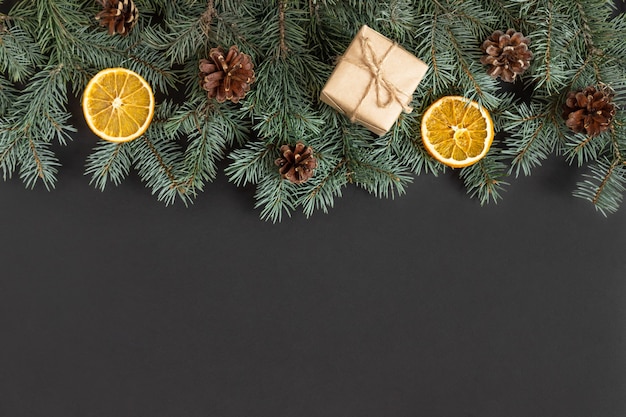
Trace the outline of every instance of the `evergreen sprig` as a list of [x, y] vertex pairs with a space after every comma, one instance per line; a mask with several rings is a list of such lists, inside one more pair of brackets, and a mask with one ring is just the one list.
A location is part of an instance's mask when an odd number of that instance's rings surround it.
[[[308, 217], [317, 211], [327, 212], [347, 186], [355, 185], [380, 198], [403, 194], [415, 175], [443, 175], [453, 171], [433, 159], [421, 144], [420, 117], [433, 101], [447, 95], [461, 95], [474, 99], [491, 112], [498, 134], [488, 155], [478, 163], [457, 172], [468, 193], [482, 203], [497, 202], [508, 185], [507, 176], [529, 175], [549, 158], [558, 157], [588, 169], [573, 194], [589, 201], [604, 215], [618, 210], [626, 188], [626, 42], [626, 16], [616, 14], [606, 0], [490, 0], [437, 0], [430, 2], [411, 0], [182, 0], [135, 0], [141, 18], [129, 36], [110, 35], [93, 20], [101, 5], [94, 0], [24, 0], [12, 2], [0, 12], [0, 168], [5, 179], [17, 174], [29, 188], [39, 183], [53, 189], [59, 164], [54, 151], [72, 138], [74, 131], [67, 106], [70, 95], [79, 97], [89, 79], [102, 68], [122, 66], [140, 73], [156, 90], [158, 103], [153, 123], [145, 134], [129, 144], [97, 142], [85, 165], [93, 186], [104, 190], [108, 184], [118, 185], [134, 170], [157, 198], [169, 205], [177, 200], [187, 204], [217, 176], [219, 161], [228, 156], [227, 177], [237, 186], [254, 184], [256, 203], [262, 218], [275, 222], [299, 209]], [[411, 114], [403, 114], [388, 133], [377, 137], [321, 102], [318, 96], [333, 68], [363, 23], [381, 32], [426, 62], [430, 68], [413, 97]], [[240, 104], [214, 102], [198, 85], [198, 63], [214, 47], [236, 45], [255, 62], [256, 82]], [[531, 38], [532, 65], [513, 86], [489, 77], [480, 61], [482, 43], [494, 30], [516, 29]], [[595, 137], [569, 131], [560, 113], [567, 93], [590, 85], [612, 90], [618, 111], [610, 129]], [[313, 178], [297, 186], [281, 178], [275, 163], [280, 145], [302, 142], [313, 148], [318, 164]]]

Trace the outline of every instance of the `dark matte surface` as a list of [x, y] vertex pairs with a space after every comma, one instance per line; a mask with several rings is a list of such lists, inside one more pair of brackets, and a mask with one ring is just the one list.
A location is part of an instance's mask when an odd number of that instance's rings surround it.
[[426, 417], [623, 417], [626, 413], [626, 210], [606, 218], [569, 194], [582, 173], [555, 156], [529, 178], [514, 179], [501, 204], [482, 207], [468, 199], [455, 175], [417, 177], [405, 197], [381, 201], [351, 187], [328, 215], [318, 214], [306, 221], [300, 214], [275, 225], [260, 221], [253, 207], [253, 189], [238, 189], [221, 175], [190, 208], [161, 206], [135, 177], [102, 193], [91, 188], [83, 174], [84, 161], [96, 141], [79, 117], [74, 123], [82, 133], [61, 154], [63, 166], [56, 191], [26, 190], [16, 178], [0, 184], [0, 207], [4, 219], [0, 241], [0, 417], [106, 417], [117, 416], [184, 417], [318, 417]]

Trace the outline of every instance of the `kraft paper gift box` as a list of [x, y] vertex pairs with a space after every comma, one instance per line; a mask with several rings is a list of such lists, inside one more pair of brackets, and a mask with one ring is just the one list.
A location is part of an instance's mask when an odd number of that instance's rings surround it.
[[359, 31], [341, 58], [320, 94], [321, 100], [349, 117], [353, 123], [361, 124], [371, 131], [379, 135], [385, 134], [394, 124], [402, 111], [411, 112], [409, 104], [412, 100], [412, 95], [428, 69], [425, 63], [385, 36], [364, 25]]

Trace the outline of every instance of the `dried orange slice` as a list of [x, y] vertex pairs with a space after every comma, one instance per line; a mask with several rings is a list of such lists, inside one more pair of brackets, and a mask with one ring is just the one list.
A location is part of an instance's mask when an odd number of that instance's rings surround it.
[[493, 141], [494, 135], [494, 126], [489, 112], [476, 102], [461, 96], [447, 96], [439, 99], [428, 108], [422, 118], [421, 127], [422, 139], [425, 147], [434, 158], [446, 165], [457, 168], [471, 165], [477, 162], [486, 155]]
[[139, 74], [124, 68], [108, 68], [97, 73], [89, 82], [83, 94], [82, 105], [84, 116], [89, 127], [100, 138], [113, 142], [126, 142], [141, 136], [147, 129], [150, 124], [154, 114], [155, 100], [153, 92], [150, 86]]

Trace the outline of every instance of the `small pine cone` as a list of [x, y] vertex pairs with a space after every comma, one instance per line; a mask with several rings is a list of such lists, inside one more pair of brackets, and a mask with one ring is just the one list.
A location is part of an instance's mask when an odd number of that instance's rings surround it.
[[481, 63], [489, 65], [488, 74], [494, 78], [500, 77], [504, 82], [514, 82], [517, 75], [521, 75], [528, 68], [533, 57], [533, 53], [528, 48], [530, 43], [530, 39], [524, 36], [521, 32], [517, 32], [513, 29], [508, 29], [506, 33], [498, 30], [493, 33], [481, 46], [482, 51], [486, 54], [481, 57]]
[[612, 103], [613, 93], [606, 88], [598, 89], [593, 86], [588, 86], [581, 90], [569, 92], [563, 107], [563, 117], [566, 121], [566, 125], [573, 131], [579, 133], [585, 133], [591, 137], [594, 137], [607, 130], [610, 126], [616, 111], [615, 105]]
[[100, 25], [104, 27], [108, 27], [108, 31], [110, 35], [117, 33], [125, 36], [128, 35], [136, 23], [139, 15], [138, 11], [132, 0], [98, 0], [104, 9], [96, 15], [96, 20], [100, 20]]
[[220, 104], [227, 100], [237, 103], [243, 98], [250, 89], [250, 84], [255, 81], [254, 66], [249, 55], [239, 52], [237, 45], [230, 47], [228, 53], [225, 53], [224, 49], [220, 47], [211, 49], [209, 55], [209, 59], [201, 59], [199, 64], [200, 76], [200, 85], [207, 93], [209, 99], [215, 98]]
[[314, 170], [317, 166], [317, 159], [312, 155], [313, 149], [299, 142], [294, 146], [290, 145], [283, 145], [280, 149], [281, 157], [276, 159], [275, 164], [279, 167], [279, 171], [282, 177], [295, 184], [301, 184], [305, 182], [313, 176]]

